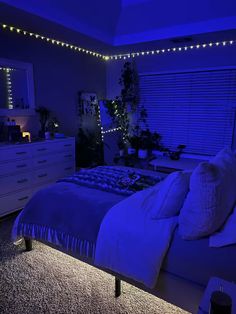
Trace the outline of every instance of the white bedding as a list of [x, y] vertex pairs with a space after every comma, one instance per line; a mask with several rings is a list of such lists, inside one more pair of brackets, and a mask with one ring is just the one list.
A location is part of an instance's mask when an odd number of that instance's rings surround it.
[[234, 244], [236, 244], [236, 207], [235, 205], [233, 213], [231, 214], [221, 230], [210, 236], [209, 241], [209, 246], [212, 247], [222, 247]]
[[177, 224], [177, 217], [158, 220], [151, 219], [150, 214], [150, 204], [149, 199], [152, 193], [152, 189], [148, 189], [137, 193], [115, 205], [106, 215], [101, 225], [97, 240], [95, 258], [96, 265], [116, 272], [142, 283], [151, 289], [155, 286], [162, 262], [168, 249], [173, 233]]

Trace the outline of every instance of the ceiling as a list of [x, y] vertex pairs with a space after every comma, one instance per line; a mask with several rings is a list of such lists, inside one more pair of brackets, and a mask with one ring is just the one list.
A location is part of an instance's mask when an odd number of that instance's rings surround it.
[[196, 1], [192, 0], [141, 0], [81, 0], [3, 0], [2, 2], [51, 21], [114, 46], [118, 46], [166, 39], [171, 38], [224, 31], [236, 29], [236, 0], [200, 0]]

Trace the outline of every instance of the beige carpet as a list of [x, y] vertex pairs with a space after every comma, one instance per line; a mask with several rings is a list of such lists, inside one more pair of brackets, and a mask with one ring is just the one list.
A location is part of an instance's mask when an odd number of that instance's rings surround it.
[[56, 250], [50, 248], [38, 242], [34, 242], [34, 250], [30, 252], [24, 252], [24, 245], [14, 246], [10, 240], [10, 232], [13, 219], [0, 222], [0, 314], [7, 314], [64, 313], [94, 313], [133, 313], [137, 314], [142, 313], [162, 313], [160, 314], [170, 313], [174, 314], [186, 312], [130, 285], [123, 282], [122, 286], [123, 294], [118, 298], [114, 298], [114, 277], [92, 267]]

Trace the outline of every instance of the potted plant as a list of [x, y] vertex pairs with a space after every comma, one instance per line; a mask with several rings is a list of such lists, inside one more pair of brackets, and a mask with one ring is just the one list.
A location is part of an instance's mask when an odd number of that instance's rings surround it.
[[153, 133], [152, 134], [152, 155], [157, 156], [161, 154], [160, 151], [162, 150], [162, 146], [160, 142], [161, 140], [161, 135], [159, 133], [155, 132]]
[[129, 145], [128, 148], [128, 154], [130, 155], [135, 154], [139, 147], [139, 136], [133, 132], [133, 134], [131, 135], [129, 135], [128, 140]]
[[43, 106], [37, 107], [35, 111], [39, 114], [39, 119], [41, 126], [41, 128], [39, 132], [39, 137], [44, 138], [45, 138], [46, 126], [47, 123], [50, 115], [50, 110]]
[[175, 151], [170, 151], [169, 149], [168, 154], [168, 156], [171, 158], [169, 159], [175, 160], [179, 160], [184, 148], [186, 148], [186, 145], [181, 144], [177, 146], [177, 150]]
[[125, 148], [126, 146], [122, 137], [120, 136], [117, 143], [118, 144], [119, 152], [120, 157], [123, 157], [125, 154]]
[[55, 134], [56, 133], [59, 126], [57, 119], [54, 117], [49, 119], [48, 118], [45, 128], [45, 138], [48, 139], [53, 138]]
[[130, 108], [133, 113], [136, 109], [136, 108], [138, 101], [138, 96], [137, 86], [138, 88], [137, 79], [137, 74], [135, 70], [134, 65], [130, 62], [125, 62], [123, 66], [123, 68], [121, 72], [121, 76], [119, 80], [119, 84], [121, 85], [121, 98], [123, 102], [130, 105]]
[[82, 167], [89, 167], [103, 164], [103, 144], [101, 140], [100, 134], [95, 134], [89, 130], [85, 128], [79, 128], [77, 138], [76, 152], [76, 156], [77, 166]]
[[148, 155], [148, 152], [151, 150], [152, 146], [152, 135], [149, 129], [145, 129], [147, 130], [142, 130], [140, 134], [139, 141], [138, 157], [141, 159], [146, 159]]

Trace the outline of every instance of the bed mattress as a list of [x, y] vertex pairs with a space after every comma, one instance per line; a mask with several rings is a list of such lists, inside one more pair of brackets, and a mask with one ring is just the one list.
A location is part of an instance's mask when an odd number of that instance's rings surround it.
[[178, 229], [176, 229], [171, 245], [162, 265], [162, 270], [182, 278], [204, 286], [208, 283], [210, 277], [215, 276], [231, 281], [236, 281], [236, 245], [232, 245], [220, 248], [209, 248], [209, 238], [203, 238], [203, 239], [187, 241], [182, 239], [179, 234]]

